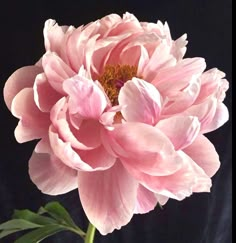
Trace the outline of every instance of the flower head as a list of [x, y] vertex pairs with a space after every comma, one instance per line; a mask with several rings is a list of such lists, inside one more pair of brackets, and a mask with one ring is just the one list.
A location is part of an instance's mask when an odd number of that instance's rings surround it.
[[127, 224], [135, 213], [146, 213], [153, 209], [158, 202], [163, 205], [170, 198], [182, 200], [195, 192], [209, 192], [211, 185], [211, 178], [220, 166], [219, 158], [212, 143], [203, 135], [223, 125], [228, 120], [228, 111], [223, 102], [229, 84], [224, 78], [225, 74], [217, 69], [205, 71], [206, 65], [203, 58], [184, 58], [187, 43], [185, 35], [176, 40], [172, 40], [168, 25], [160, 22], [154, 23], [139, 22], [134, 15], [127, 13], [121, 17], [113, 13], [87, 25], [76, 28], [72, 26], [60, 26], [53, 20], [47, 20], [44, 27], [45, 53], [35, 65], [18, 69], [8, 80], [4, 89], [5, 102], [14, 116], [20, 119], [15, 131], [17, 142], [24, 142], [40, 138], [29, 162], [29, 171], [31, 179], [43, 193], [53, 195], [62, 194], [78, 188], [81, 201], [86, 214], [91, 222], [102, 234], [106, 234]]

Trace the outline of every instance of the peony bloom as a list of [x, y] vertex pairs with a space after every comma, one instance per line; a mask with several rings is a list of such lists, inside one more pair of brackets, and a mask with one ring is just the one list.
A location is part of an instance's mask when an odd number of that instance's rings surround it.
[[220, 166], [219, 157], [214, 147], [204, 134], [222, 126], [228, 120], [228, 111], [223, 102], [229, 84], [224, 78], [225, 74], [217, 69], [205, 71], [206, 65], [203, 58], [184, 58], [187, 43], [185, 35], [176, 40], [172, 40], [168, 25], [160, 22], [154, 23], [139, 22], [134, 15], [127, 13], [122, 17], [112, 14], [87, 25], [76, 28], [72, 26], [60, 26], [53, 20], [47, 20], [44, 27], [45, 53], [35, 65], [20, 68], [7, 80], [4, 90], [5, 101], [12, 114], [20, 120], [15, 130], [15, 137], [19, 143], [40, 139], [29, 161], [29, 173], [32, 180], [43, 193], [54, 195], [62, 194], [78, 188], [82, 205], [90, 222], [104, 235], [127, 224], [135, 213], [146, 213], [153, 209], [158, 203], [165, 204], [169, 198], [182, 200], [195, 192], [209, 192], [211, 187], [211, 178]]

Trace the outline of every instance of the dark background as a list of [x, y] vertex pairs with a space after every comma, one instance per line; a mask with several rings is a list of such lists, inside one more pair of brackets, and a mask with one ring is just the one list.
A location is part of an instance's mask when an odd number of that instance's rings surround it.
[[[95, 243], [121, 242], [126, 243], [130, 242], [161, 243], [232, 243], [232, 221], [232, 155], [231, 115], [232, 55], [232, 17], [232, 0], [145, 0], [109, 1], [105, 0], [97, 1], [88, 0], [84, 1], [49, 1], [45, 4], [41, 1], [4, 1], [0, 3], [0, 84], [2, 90], [6, 80], [17, 68], [35, 63], [44, 52], [42, 29], [46, 19], [53, 18], [61, 25], [71, 25], [78, 26], [100, 18], [107, 14], [114, 13], [122, 14], [128, 11], [134, 14], [141, 21], [154, 22], [158, 20], [167, 21], [170, 27], [173, 39], [177, 38], [187, 32], [189, 43], [186, 57], [200, 56], [205, 58], [209, 68], [217, 67], [225, 72], [230, 83], [230, 87], [225, 102], [230, 111], [230, 121], [218, 130], [207, 135], [214, 144], [220, 156], [222, 164], [220, 169], [213, 179], [212, 193], [195, 194], [181, 202], [171, 200], [165, 205], [163, 210], [158, 208], [146, 215], [135, 215], [127, 226], [104, 237], [97, 233]], [[17, 144], [13, 134], [17, 121], [6, 108], [1, 93], [1, 132], [0, 186], [0, 222], [8, 220], [15, 208], [21, 209], [26, 208], [36, 210], [42, 205], [49, 201], [58, 200], [70, 211], [76, 221], [82, 228], [86, 229], [87, 221], [80, 204], [78, 195], [76, 190], [63, 196], [53, 197], [41, 194], [31, 181], [28, 175], [28, 167], [27, 162], [36, 143]], [[53, 243], [74, 242], [82, 242], [77, 236], [67, 232], [63, 232], [44, 241]], [[14, 242], [15, 236], [11, 236], [0, 241], [6, 243]]]

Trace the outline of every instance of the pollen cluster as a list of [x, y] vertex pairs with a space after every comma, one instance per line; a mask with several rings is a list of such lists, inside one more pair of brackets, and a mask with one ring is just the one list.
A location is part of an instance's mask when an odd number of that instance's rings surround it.
[[117, 105], [118, 103], [118, 96], [120, 88], [124, 85], [125, 82], [132, 79], [132, 78], [137, 76], [137, 67], [135, 66], [125, 65], [121, 65], [117, 64], [119, 65], [106, 65], [104, 69], [104, 71], [100, 77], [98, 77], [98, 81], [100, 82], [104, 89], [112, 104], [113, 105]]

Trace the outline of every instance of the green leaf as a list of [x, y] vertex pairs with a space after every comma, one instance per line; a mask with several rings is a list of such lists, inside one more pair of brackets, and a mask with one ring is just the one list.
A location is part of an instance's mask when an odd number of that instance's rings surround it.
[[4, 223], [0, 224], [0, 230], [4, 230], [19, 229], [23, 230], [26, 229], [30, 229], [34, 228], [41, 227], [41, 225], [30, 222], [23, 219], [13, 219], [11, 220], [10, 220]]
[[15, 233], [22, 230], [14, 229], [13, 229], [11, 230], [4, 230], [1, 232], [0, 233], [0, 239], [1, 239], [8, 235]]
[[60, 203], [56, 202], [51, 202], [47, 204], [46, 203], [45, 207], [40, 209], [41, 212], [43, 212], [43, 209], [55, 219], [60, 223], [65, 223], [70, 226], [73, 227], [77, 228], [77, 226], [74, 222], [72, 218], [70, 216], [68, 212]]
[[57, 225], [49, 225], [42, 227], [32, 231], [22, 236], [13, 243], [37, 243], [50, 236], [59, 232], [63, 230], [65, 230], [65, 228], [61, 226]]
[[12, 218], [15, 219], [23, 219], [30, 222], [41, 225], [55, 224], [57, 223], [56, 220], [55, 220], [51, 218], [46, 216], [38, 215], [38, 214], [31, 211], [27, 209], [23, 209], [25, 210], [15, 210], [13, 215]]

